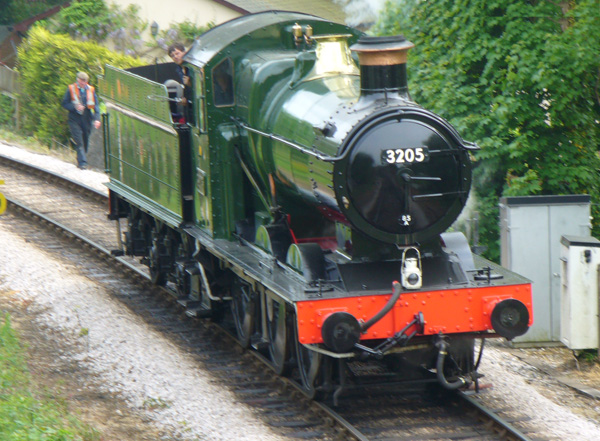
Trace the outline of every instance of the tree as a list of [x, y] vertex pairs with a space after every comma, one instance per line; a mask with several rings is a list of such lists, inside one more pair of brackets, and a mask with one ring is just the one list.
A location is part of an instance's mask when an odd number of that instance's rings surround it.
[[65, 2], [65, 0], [43, 0], [23, 2], [22, 0], [0, 0], [0, 25], [6, 25], [18, 23], [37, 14], [44, 12], [54, 6]]
[[123, 9], [114, 4], [109, 5], [103, 0], [76, 0], [53, 17], [44, 26], [53, 33], [60, 33], [69, 34], [72, 38], [82, 41], [104, 42], [108, 39], [112, 42], [115, 49], [128, 55], [137, 56], [141, 55], [146, 48], [141, 34], [147, 27], [147, 23], [139, 18], [139, 6], [132, 4]]
[[389, 3], [376, 28], [378, 35], [403, 33], [417, 45], [409, 56], [409, 72], [411, 92], [418, 102], [450, 120], [466, 138], [477, 142], [482, 148], [475, 155], [474, 188], [482, 218], [481, 240], [488, 248], [487, 256], [495, 260], [499, 257], [498, 232], [498, 198], [504, 196], [588, 193], [592, 197], [593, 234], [600, 235], [600, 160], [598, 156], [600, 141], [600, 0], [438, 0], [434, 1], [396, 0]]
[[168, 29], [162, 30], [148, 42], [144, 41], [143, 34], [148, 28], [148, 23], [139, 17], [139, 6], [131, 4], [124, 8], [114, 4], [109, 4], [104, 0], [74, 0], [71, 5], [63, 9], [45, 23], [45, 27], [51, 32], [69, 34], [72, 38], [82, 41], [94, 41], [107, 44], [117, 50], [131, 56], [144, 56], [158, 47], [165, 51], [171, 43], [178, 42], [188, 46], [200, 35], [215, 25], [211, 22], [206, 26], [199, 26], [188, 20], [181, 23], [172, 23]]

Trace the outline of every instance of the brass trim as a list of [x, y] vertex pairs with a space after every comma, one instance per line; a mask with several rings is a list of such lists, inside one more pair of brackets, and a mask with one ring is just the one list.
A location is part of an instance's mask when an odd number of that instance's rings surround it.
[[385, 66], [402, 64], [406, 64], [408, 51], [415, 46], [411, 43], [401, 48], [378, 49], [368, 50], [361, 49], [355, 50], [358, 54], [360, 65], [369, 66]]
[[316, 60], [314, 69], [312, 73], [317, 76], [321, 75], [325, 75], [333, 73], [338, 74], [359, 74], [358, 68], [354, 62], [347, 42], [348, 35], [340, 34], [323, 35], [311, 37], [317, 42], [316, 51]]

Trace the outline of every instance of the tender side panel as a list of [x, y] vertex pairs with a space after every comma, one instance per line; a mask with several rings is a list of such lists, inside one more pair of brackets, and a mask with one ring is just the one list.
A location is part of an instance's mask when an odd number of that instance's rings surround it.
[[139, 203], [150, 210], [155, 206], [167, 211], [175, 219], [181, 220], [182, 214], [179, 137], [173, 127], [166, 88], [162, 85], [122, 70], [107, 67], [105, 76], [100, 83], [101, 96], [107, 102], [108, 120], [108, 135], [107, 156], [111, 185], [127, 190], [129, 194], [139, 197]]
[[173, 123], [170, 110], [170, 107], [167, 100], [168, 96], [167, 89], [163, 84], [157, 83], [141, 76], [107, 65], [105, 69], [105, 75], [99, 79], [99, 93], [103, 99], [114, 103], [126, 108], [135, 113], [139, 113], [148, 117], [155, 121], [170, 125]]
[[[402, 294], [391, 311], [361, 336], [361, 340], [389, 338], [406, 326], [419, 312], [423, 313], [425, 324], [424, 335], [431, 335], [442, 333], [446, 334], [487, 331], [492, 329], [490, 317], [494, 306], [501, 301], [507, 299], [520, 300], [529, 309], [531, 326], [533, 318], [531, 284], [516, 285], [417, 292], [407, 292]], [[391, 292], [389, 295], [375, 295], [330, 299], [301, 301], [297, 302], [297, 310], [299, 337], [300, 342], [304, 344], [322, 343], [321, 328], [326, 318], [334, 312], [343, 311], [351, 314], [360, 321], [367, 321], [382, 309], [391, 296]]]

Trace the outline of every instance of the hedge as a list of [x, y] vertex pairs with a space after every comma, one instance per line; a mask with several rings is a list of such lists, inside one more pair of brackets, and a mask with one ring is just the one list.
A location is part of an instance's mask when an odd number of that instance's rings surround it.
[[20, 75], [22, 90], [20, 98], [24, 120], [24, 129], [32, 133], [37, 138], [46, 142], [55, 139], [65, 143], [68, 138], [67, 112], [60, 104], [68, 85], [75, 82], [76, 72], [85, 71], [90, 75], [90, 84], [95, 85], [106, 64], [124, 68], [145, 64], [142, 60], [114, 52], [93, 42], [78, 42], [64, 34], [53, 34], [38, 25], [29, 31], [28, 37], [18, 49], [18, 68]]

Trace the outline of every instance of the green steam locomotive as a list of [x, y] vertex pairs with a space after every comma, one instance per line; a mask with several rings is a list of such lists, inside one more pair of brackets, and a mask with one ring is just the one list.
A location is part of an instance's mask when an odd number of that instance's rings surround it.
[[500, 336], [511, 339], [526, 332], [532, 321], [531, 285], [529, 281], [472, 253], [463, 234], [446, 232], [465, 206], [471, 185], [471, 152], [479, 147], [464, 140], [447, 121], [414, 103], [408, 94], [406, 60], [412, 44], [403, 37], [368, 37], [353, 28], [304, 14], [274, 11], [239, 17], [200, 35], [183, 59], [191, 78], [191, 104], [186, 112], [181, 103], [182, 92], [172, 62], [121, 70], [108, 66], [98, 88], [107, 108], [104, 130], [111, 219], [128, 221], [123, 243], [125, 254], [142, 257], [155, 284], [170, 286], [188, 315], [229, 322], [241, 345], [262, 352], [276, 373], [293, 377], [309, 396], [334, 393], [336, 400], [347, 384], [369, 383], [360, 372], [385, 372], [376, 381], [435, 380], [450, 389], [464, 387], [477, 379], [474, 340]]

